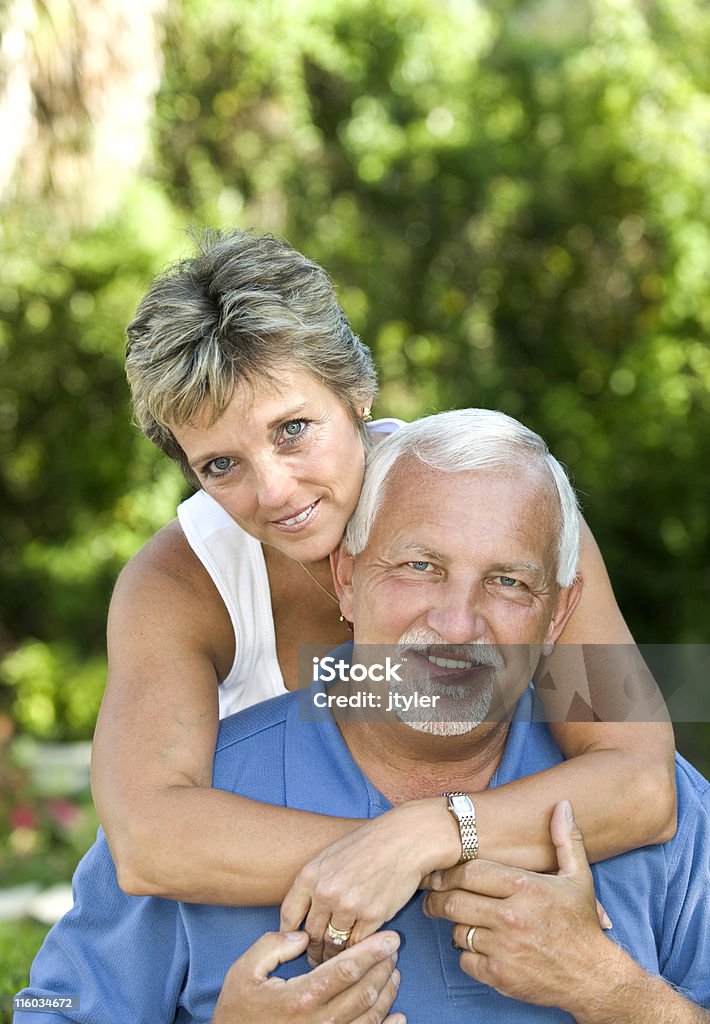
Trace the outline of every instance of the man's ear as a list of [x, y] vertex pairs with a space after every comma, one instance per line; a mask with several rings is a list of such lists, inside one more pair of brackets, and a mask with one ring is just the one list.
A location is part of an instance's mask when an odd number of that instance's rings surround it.
[[582, 578], [578, 576], [569, 587], [561, 588], [558, 593], [552, 618], [549, 624], [543, 647], [543, 654], [550, 654], [555, 642], [559, 637], [573, 612], [580, 598], [583, 584]]
[[341, 541], [340, 545], [330, 554], [330, 560], [336, 594], [339, 600], [342, 615], [350, 622], [352, 622], [353, 601], [352, 593], [352, 582], [354, 558], [347, 549], [345, 542]]

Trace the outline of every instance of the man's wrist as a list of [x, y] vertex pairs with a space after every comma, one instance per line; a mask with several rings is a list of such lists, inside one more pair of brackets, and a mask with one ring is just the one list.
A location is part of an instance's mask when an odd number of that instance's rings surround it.
[[597, 948], [588, 950], [587, 962], [589, 967], [579, 984], [570, 989], [570, 999], [560, 1008], [572, 1015], [578, 1024], [647, 1024], [648, 1010], [642, 1010], [639, 1004], [639, 996], [647, 997], [649, 982], [664, 983], [648, 974], [623, 950], [601, 932]]

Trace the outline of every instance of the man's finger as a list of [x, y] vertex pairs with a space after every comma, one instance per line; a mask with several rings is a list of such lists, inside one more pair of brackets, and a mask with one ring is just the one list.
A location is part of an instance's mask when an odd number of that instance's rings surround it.
[[550, 826], [551, 839], [556, 848], [559, 869], [558, 874], [564, 876], [577, 876], [581, 878], [590, 873], [589, 863], [587, 858], [582, 834], [574, 819], [572, 808], [568, 800], [564, 800], [556, 804], [553, 810]]
[[249, 947], [233, 965], [234, 971], [251, 978], [257, 983], [265, 980], [280, 964], [294, 959], [303, 954], [308, 942], [307, 932], [267, 932]]
[[406, 1019], [403, 1014], [387, 1015], [397, 995], [400, 979], [399, 971], [395, 970], [390, 976], [389, 980], [382, 989], [377, 1000], [371, 1009], [355, 1019], [351, 1024], [369, 1024], [373, 1019], [378, 1021], [383, 1020], [383, 1024], [406, 1024]]
[[449, 890], [441, 892], [429, 892], [424, 901], [424, 911], [428, 916], [447, 919], [453, 923], [464, 922], [493, 925], [501, 905], [500, 901], [474, 893], [467, 892], [462, 890]]
[[386, 1016], [396, 996], [399, 983], [399, 973], [396, 969], [394, 958], [397, 954], [392, 954], [385, 960], [369, 969], [346, 990], [327, 1002], [327, 1020], [333, 1024], [370, 1024], [373, 1020], [382, 1021]]
[[345, 950], [332, 959], [320, 964], [299, 980], [307, 983], [310, 978], [316, 980], [324, 1002], [334, 999], [340, 994], [348, 990], [373, 967], [394, 954], [399, 947], [400, 939], [396, 932], [387, 931], [378, 933]]
[[460, 950], [485, 956], [491, 950], [493, 934], [488, 928], [478, 925], [474, 927], [464, 924], [455, 924], [452, 930], [452, 940]]
[[520, 878], [532, 876], [530, 872], [494, 862], [479, 859], [465, 862], [447, 870], [432, 873], [429, 877], [430, 888], [434, 891], [460, 889], [500, 899], [513, 895], [518, 890]]

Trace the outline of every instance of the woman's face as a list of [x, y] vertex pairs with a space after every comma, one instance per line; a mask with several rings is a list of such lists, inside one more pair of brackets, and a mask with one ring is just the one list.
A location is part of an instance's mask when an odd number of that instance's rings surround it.
[[364, 451], [362, 441], [347, 408], [329, 389], [304, 370], [279, 371], [277, 381], [261, 380], [252, 385], [238, 385], [226, 410], [211, 426], [208, 408], [190, 426], [170, 427], [201, 485], [250, 535], [300, 561], [315, 561], [328, 555], [338, 544], [359, 497], [364, 471]]

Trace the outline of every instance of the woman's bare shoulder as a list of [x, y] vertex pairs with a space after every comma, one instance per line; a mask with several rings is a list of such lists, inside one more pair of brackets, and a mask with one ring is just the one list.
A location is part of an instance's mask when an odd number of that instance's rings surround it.
[[174, 519], [163, 527], [146, 542], [124, 567], [117, 582], [130, 587], [136, 583], [142, 584], [154, 575], [164, 580], [172, 577], [177, 582], [198, 583], [203, 577], [210, 578], [187, 540], [178, 520]]
[[109, 642], [118, 640], [123, 650], [126, 636], [135, 637], [137, 627], [144, 637], [152, 628], [162, 636], [170, 635], [176, 650], [184, 648], [185, 642], [207, 651], [218, 669], [218, 676], [228, 672], [234, 657], [234, 633], [227, 609], [210, 576], [190, 546], [176, 518], [161, 529], [133, 556], [120, 573], [115, 586], [109, 611]]

